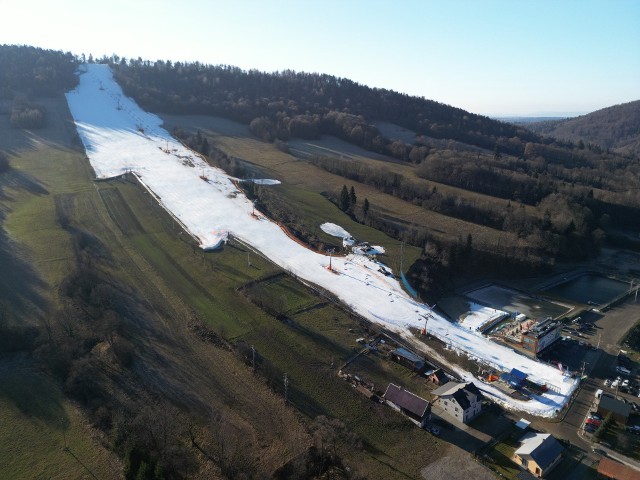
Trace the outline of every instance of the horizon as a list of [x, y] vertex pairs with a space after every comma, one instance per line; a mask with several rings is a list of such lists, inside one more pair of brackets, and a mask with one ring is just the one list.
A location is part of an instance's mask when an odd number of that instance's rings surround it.
[[106, 5], [87, 5], [79, 0], [20, 2], [13, 0], [0, 0], [0, 11], [11, 20], [0, 32], [0, 44], [20, 44], [99, 57], [115, 54], [120, 57], [233, 65], [245, 70], [317, 72], [346, 78], [373, 88], [382, 88], [424, 98], [490, 117], [572, 117], [640, 99], [640, 58], [636, 51], [640, 41], [640, 2], [625, 0], [610, 2], [596, 0], [555, 2], [549, 0], [518, 4], [505, 0], [438, 2], [409, 1], [398, 8], [382, 1], [340, 3], [336, 0], [300, 4], [291, 0], [275, 0], [271, 2], [240, 1], [229, 4], [218, 1], [192, 0], [179, 9], [166, 0], [141, 0], [133, 4], [118, 0]]

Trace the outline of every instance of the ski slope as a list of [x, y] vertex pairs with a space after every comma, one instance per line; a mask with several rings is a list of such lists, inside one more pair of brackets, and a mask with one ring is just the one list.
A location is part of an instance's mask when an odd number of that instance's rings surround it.
[[333, 271], [328, 270], [329, 257], [311, 251], [288, 237], [278, 225], [261, 216], [252, 215], [253, 205], [236, 187], [233, 179], [220, 170], [210, 166], [195, 153], [185, 148], [162, 128], [160, 118], [141, 110], [134, 101], [126, 97], [114, 79], [108, 65], [87, 64], [81, 67], [78, 87], [66, 95], [79, 134], [97, 178], [109, 178], [129, 172], [134, 173], [166, 210], [172, 214], [205, 250], [219, 247], [231, 235], [252, 247], [301, 279], [330, 291], [357, 313], [394, 331], [409, 335], [408, 327], [424, 328], [426, 314], [430, 315], [427, 328], [430, 333], [446, 341], [450, 346], [501, 370], [516, 368], [528, 374], [535, 381], [548, 384], [550, 391], [529, 401], [516, 401], [495, 388], [463, 374], [495, 399], [507, 407], [546, 417], [552, 416], [566, 404], [577, 383], [566, 377], [557, 369], [530, 359], [450, 322], [409, 297], [395, 279], [379, 271], [379, 264], [359, 254], [332, 258]]

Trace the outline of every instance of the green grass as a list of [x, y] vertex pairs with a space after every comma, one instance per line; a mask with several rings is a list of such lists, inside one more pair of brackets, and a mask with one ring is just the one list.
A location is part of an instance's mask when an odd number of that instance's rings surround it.
[[[267, 359], [281, 372], [286, 372], [291, 383], [291, 403], [310, 419], [321, 413], [341, 419], [362, 438], [372, 454], [348, 453], [369, 470], [377, 465], [382, 451], [386, 462], [412, 475], [440, 450], [431, 437], [385, 407], [372, 405], [336, 376], [337, 366], [354, 352], [355, 339], [363, 333], [346, 312], [330, 304], [290, 277], [281, 275], [261, 283], [268, 291], [285, 299], [291, 323], [282, 323], [258, 309], [237, 289], [249, 281], [270, 276], [280, 270], [253, 253], [249, 268], [244, 248], [227, 246], [221, 252], [205, 253], [193, 249], [176, 234], [169, 233], [173, 227], [167, 223], [162, 211], [145, 201], [142, 192], [136, 187], [125, 185], [119, 187], [145, 233], [130, 237], [136, 248], [179, 296], [187, 303], [214, 329], [234, 341], [242, 340], [255, 347], [259, 355]], [[404, 454], [408, 448], [414, 448], [419, 445], [420, 455], [408, 460]], [[379, 478], [393, 478], [390, 470], [385, 474], [383, 468]], [[282, 383], [275, 388], [281, 392]]]
[[[89, 471], [99, 474], [99, 478], [119, 478], [117, 459], [100, 444], [99, 439], [86, 424], [82, 416], [65, 398], [55, 382], [37, 372], [26, 356], [14, 355], [3, 359], [4, 364], [11, 363], [11, 368], [4, 368], [0, 373], [0, 478], [19, 480], [39, 478], [64, 479], [91, 478]], [[70, 450], [64, 451], [66, 445]]]
[[491, 466], [499, 475], [509, 479], [515, 479], [520, 470], [519, 468], [511, 459], [516, 449], [515, 446], [507, 442], [498, 442], [487, 454], [495, 461]]
[[[384, 217], [401, 223], [419, 225], [437, 237], [443, 236], [456, 239], [471, 232], [474, 245], [492, 249], [503, 243], [508, 244], [516, 241], [515, 234], [494, 229], [435, 212], [385, 193], [375, 188], [362, 183], [354, 182], [338, 175], [332, 174], [293, 156], [277, 150], [274, 145], [265, 143], [247, 136], [229, 136], [215, 135], [209, 137], [209, 142], [222, 150], [231, 156], [239, 158], [257, 167], [265, 175], [274, 177], [282, 181], [284, 186], [293, 186], [318, 195], [323, 192], [331, 192], [336, 196], [344, 183], [349, 187], [353, 185], [361, 202], [368, 198], [372, 210]], [[438, 184], [438, 191], [460, 195], [472, 204], [489, 202], [507, 206], [505, 201]], [[337, 223], [352, 233], [358, 234], [345, 214], [343, 219]], [[391, 247], [399, 242], [390, 241], [379, 243], [386, 247]], [[393, 257], [399, 254], [391, 249], [388, 256]], [[326, 206], [319, 205], [320, 213], [327, 210]], [[401, 165], [400, 168], [414, 170], [411, 166]], [[398, 165], [391, 164], [386, 167], [394, 170]], [[376, 160], [369, 160], [373, 164], [381, 164]], [[412, 255], [406, 252], [406, 260]], [[197, 128], [195, 124], [191, 123], [191, 128]], [[406, 269], [411, 263], [406, 263]]]
[[[11, 282], [23, 294], [13, 300], [9, 295], [12, 285], [0, 285], [0, 297], [9, 302], [10, 317], [15, 322], [39, 324], [57, 303], [57, 288], [73, 264], [74, 258], [69, 235], [56, 221], [56, 197], [63, 193], [82, 194], [93, 189], [87, 179], [82, 157], [79, 153], [42, 143], [35, 148], [25, 149], [11, 159], [12, 169], [2, 180], [11, 179], [0, 204], [7, 213], [3, 226], [11, 242], [1, 247], [4, 260], [13, 266]], [[83, 417], [64, 396], [56, 382], [42, 375], [26, 356], [19, 354], [5, 354], [0, 371], [0, 478], [23, 479], [43, 478], [62, 479], [91, 478], [89, 471], [100, 473], [100, 478], [118, 478], [118, 460], [105, 448], [87, 425]], [[69, 450], [63, 451], [65, 436]]]

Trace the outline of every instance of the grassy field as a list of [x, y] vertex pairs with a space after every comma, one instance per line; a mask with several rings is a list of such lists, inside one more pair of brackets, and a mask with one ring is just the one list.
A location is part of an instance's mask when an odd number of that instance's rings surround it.
[[0, 478], [13, 479], [26, 479], [43, 478], [60, 480], [97, 478], [120, 479], [122, 467], [119, 460], [110, 452], [102, 446], [102, 435], [88, 426], [81, 412], [64, 398], [59, 386], [53, 381], [42, 375], [21, 354], [3, 358], [0, 370], [0, 453]]
[[[6, 310], [6, 321], [22, 324], [40, 325], [55, 306], [57, 299], [57, 287], [72, 265], [73, 257], [69, 236], [56, 221], [56, 199], [63, 192], [78, 194], [93, 190], [82, 154], [60, 145], [70, 145], [68, 132], [57, 124], [35, 135], [3, 130], [1, 137], [13, 136], [11, 164], [14, 169], [0, 177], [0, 207], [3, 228], [0, 232], [0, 261], [5, 274], [0, 282], [0, 297]], [[65, 398], [58, 383], [40, 373], [28, 356], [22, 353], [4, 353], [0, 358], [0, 478], [23, 479], [43, 478], [62, 479], [94, 478], [92, 473], [99, 473], [100, 478], [121, 478], [120, 461], [104, 447], [100, 436], [86, 422], [81, 412]], [[51, 114], [64, 115], [66, 107], [58, 101], [49, 105]], [[69, 450], [63, 451], [65, 436]]]
[[[272, 276], [279, 270], [254, 254], [251, 258], [251, 267], [247, 264], [246, 253], [241, 246], [227, 246], [223, 252], [205, 253], [194, 251], [177, 236], [162, 234], [163, 215], [149, 214], [137, 217], [149, 234], [149, 243], [137, 243], [138, 248], [153, 265], [162, 270], [173, 292], [181, 292], [181, 297], [214, 329], [234, 341], [243, 341], [255, 347], [258, 355], [267, 359], [282, 373], [286, 373], [290, 382], [290, 403], [310, 420], [320, 414], [342, 419], [364, 442], [366, 450], [344, 453], [365, 472], [376, 471], [380, 478], [396, 478], [396, 468], [411, 476], [439, 451], [429, 434], [415, 428], [399, 416], [390, 414], [387, 408], [372, 404], [359, 396], [351, 387], [336, 377], [337, 366], [351, 355], [358, 347], [355, 341], [363, 333], [350, 316], [286, 275]], [[259, 283], [272, 295], [283, 298], [286, 304], [287, 322], [279, 321], [254, 307], [251, 302], [237, 291], [239, 284], [265, 277], [269, 279]], [[144, 209], [154, 210], [159, 207], [134, 199], [142, 193], [133, 186], [122, 189], [134, 213]], [[421, 445], [419, 457], [404, 458], [402, 450], [417, 442]], [[177, 269], [165, 257], [174, 249], [181, 257], [181, 268]], [[277, 381], [275, 391], [283, 394], [283, 383]], [[380, 455], [384, 456], [387, 468], [379, 466]], [[197, 287], [198, 283], [207, 294]]]
[[[209, 142], [233, 157], [241, 158], [256, 168], [262, 175], [280, 180], [287, 185], [318, 194], [322, 192], [331, 192], [337, 195], [343, 184], [353, 185], [360, 201], [367, 197], [373, 210], [385, 217], [406, 225], [414, 224], [425, 228], [437, 236], [446, 236], [452, 239], [465, 238], [468, 233], [472, 233], [474, 244], [488, 248], [498, 245], [518, 243], [515, 234], [494, 229], [431, 211], [380, 191], [367, 185], [349, 180], [321, 169], [304, 160], [304, 153], [299, 157], [279, 151], [274, 145], [259, 141], [240, 125], [217, 117], [163, 115], [167, 126], [181, 126], [186, 129], [199, 130], [208, 136]], [[383, 167], [401, 173], [419, 183], [424, 181], [415, 176], [415, 166], [387, 159], [332, 138], [315, 141], [293, 141], [293, 150], [308, 153], [320, 152], [338, 158], [353, 159], [374, 167]], [[472, 202], [487, 202], [506, 209], [507, 201], [429, 181], [431, 186], [436, 185], [440, 193], [460, 195]], [[326, 201], [314, 201], [309, 197], [305, 199], [295, 199], [322, 216], [328, 210]], [[351, 233], [357, 224], [344, 215], [341, 225]], [[389, 255], [393, 258], [399, 254], [396, 241], [390, 240]], [[417, 255], [412, 253], [407, 249], [405, 255]], [[525, 207], [530, 214], [533, 207]]]
[[[307, 428], [319, 413], [339, 418], [362, 440], [362, 449], [342, 447], [340, 452], [349, 465], [371, 478], [415, 478], [419, 469], [450, 448], [381, 405], [371, 404], [336, 376], [336, 369], [358, 348], [355, 339], [364, 334], [351, 315], [284, 274], [272, 264], [254, 253], [249, 255], [242, 245], [230, 243], [221, 251], [202, 253], [140, 186], [124, 179], [95, 183], [83, 154], [71, 149], [66, 129], [57, 133], [41, 131], [42, 142], [14, 146], [11, 162], [14, 170], [2, 178], [3, 231], [0, 258], [16, 268], [11, 282], [0, 283], [0, 295], [8, 301], [11, 321], [39, 323], [57, 307], [60, 284], [76, 263], [69, 230], [79, 229], [95, 236], [94, 260], [115, 279], [123, 283], [143, 314], [136, 322], [126, 325], [136, 348], [135, 382], [126, 387], [155, 394], [197, 416], [217, 412], [244, 434], [261, 467], [270, 472], [305, 449], [312, 441]], [[22, 356], [21, 369], [12, 369], [9, 357], [2, 359], [0, 445], [12, 447], [0, 449], [0, 478], [74, 478], [119, 476], [119, 460], [108, 451], [79, 410], [63, 396], [60, 386], [45, 377]], [[188, 326], [196, 319], [232, 342], [246, 342], [290, 380], [290, 406], [284, 405], [280, 377], [270, 387], [233, 353], [197, 339]], [[241, 289], [254, 280], [285, 303], [287, 321], [277, 320], [254, 305]], [[370, 242], [386, 245], [383, 235], [352, 222], [336, 210], [322, 220], [334, 220]], [[66, 436], [71, 452], [61, 451]], [[302, 189], [291, 194], [305, 196]], [[60, 119], [68, 119], [62, 108]]]

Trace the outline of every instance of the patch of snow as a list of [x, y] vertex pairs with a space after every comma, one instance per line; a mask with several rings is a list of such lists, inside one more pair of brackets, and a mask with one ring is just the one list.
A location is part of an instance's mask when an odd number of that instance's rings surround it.
[[[549, 392], [525, 402], [512, 399], [494, 387], [482, 383], [467, 373], [462, 373], [478, 384], [482, 389], [507, 407], [546, 417], [552, 416], [566, 404], [577, 385], [577, 380], [566, 377], [557, 369], [519, 354], [449, 321], [423, 304], [409, 297], [395, 278], [380, 271], [380, 264], [363, 255], [352, 255], [332, 258], [333, 272], [328, 270], [329, 257], [309, 250], [288, 237], [277, 224], [262, 217], [258, 219], [253, 214], [253, 205], [236, 187], [232, 179], [221, 170], [210, 166], [199, 156], [175, 140], [161, 126], [161, 118], [141, 110], [134, 101], [124, 96], [107, 65], [88, 64], [80, 76], [78, 87], [66, 95], [70, 110], [92, 166], [98, 178], [109, 178], [130, 172], [136, 175], [164, 208], [206, 249], [215, 248], [231, 236], [247, 244], [302, 280], [322, 287], [332, 292], [343, 302], [363, 317], [409, 337], [408, 327], [422, 329], [425, 315], [429, 313], [428, 332], [450, 344], [453, 349], [480, 360], [489, 367], [504, 371], [516, 368], [529, 375], [530, 380], [548, 385]], [[339, 237], [349, 237], [347, 231], [328, 228]]]
[[471, 302], [469, 304], [469, 310], [460, 321], [460, 325], [472, 331], [478, 331], [482, 326], [508, 314], [506, 312]]
[[364, 245], [360, 246], [357, 246], [352, 249], [353, 253], [361, 255], [380, 255], [385, 253], [385, 249], [380, 246], [375, 246]]
[[320, 225], [321, 230], [329, 235], [344, 239], [351, 237], [350, 233], [343, 228], [333, 223], [326, 222]]
[[260, 185], [277, 185], [282, 183], [278, 180], [274, 179], [252, 179], [254, 180], [249, 180], [247, 181], [251, 181], [255, 184]]

